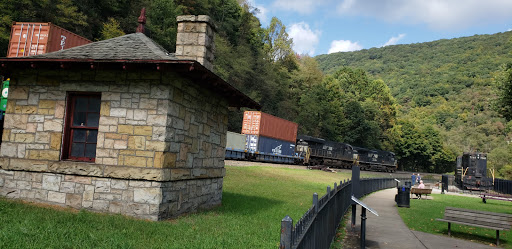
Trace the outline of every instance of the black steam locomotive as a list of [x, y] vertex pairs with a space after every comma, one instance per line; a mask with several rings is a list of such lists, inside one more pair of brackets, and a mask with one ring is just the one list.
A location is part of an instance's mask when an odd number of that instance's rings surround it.
[[491, 185], [487, 178], [487, 155], [484, 153], [475, 152], [469, 153], [464, 152], [462, 156], [457, 157], [457, 162], [455, 174], [455, 181], [461, 189], [482, 190], [488, 189]]

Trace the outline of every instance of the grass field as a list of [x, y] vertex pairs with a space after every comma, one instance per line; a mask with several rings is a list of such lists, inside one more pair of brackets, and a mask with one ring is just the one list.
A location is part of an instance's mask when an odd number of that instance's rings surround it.
[[188, 215], [171, 221], [153, 222], [133, 219], [118, 215], [107, 215], [81, 211], [77, 212], [67, 209], [58, 209], [25, 204], [18, 201], [0, 199], [0, 248], [275, 248], [279, 246], [280, 220], [289, 214], [296, 222], [310, 206], [313, 192], [318, 192], [320, 196], [324, 195], [327, 186], [351, 177], [348, 173], [333, 173], [311, 170], [265, 167], [232, 167], [226, 166], [227, 174], [224, 180], [223, 205], [212, 210]]
[[[410, 208], [399, 208], [399, 214], [410, 229], [429, 233], [443, 235], [447, 236], [447, 222], [436, 221], [436, 218], [443, 218], [444, 214], [444, 209], [448, 206], [461, 208], [495, 212], [512, 214], [512, 202], [493, 200], [487, 200], [486, 204], [482, 202], [480, 198], [465, 197], [459, 196], [435, 194], [432, 200], [423, 200], [411, 199]], [[496, 244], [496, 231], [494, 230], [456, 224], [452, 222], [451, 229], [452, 237], [464, 239], [487, 244]], [[512, 231], [500, 231], [500, 245], [508, 248], [512, 248]]]

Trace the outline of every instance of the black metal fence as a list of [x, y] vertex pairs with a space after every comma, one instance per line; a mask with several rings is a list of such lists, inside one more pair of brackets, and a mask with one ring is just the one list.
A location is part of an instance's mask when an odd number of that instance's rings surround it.
[[[280, 248], [329, 248], [335, 236], [338, 226], [352, 203], [351, 199], [352, 191], [352, 181], [340, 182], [340, 184], [335, 183], [333, 190], [328, 185], [326, 194], [319, 199], [317, 192], [313, 196], [313, 205], [293, 227], [293, 221], [288, 215], [281, 221], [281, 235]], [[395, 187], [398, 183], [392, 178], [368, 178], [366, 179], [360, 179], [360, 196], [355, 196], [358, 198], [378, 190]]]
[[505, 194], [512, 195], [512, 180], [508, 180], [497, 178], [494, 179], [490, 178], [477, 178], [479, 179], [473, 178], [465, 177], [463, 182], [455, 182], [453, 176], [443, 175], [443, 178], [446, 182], [442, 184], [451, 185], [455, 185], [459, 188], [463, 190], [468, 189], [472, 189], [472, 190], [476, 189], [482, 191], [486, 191], [490, 190], [500, 194]]
[[[495, 180], [494, 178], [494, 183], [493, 190], [499, 193], [512, 195], [512, 182], [511, 180], [507, 180], [501, 179], [496, 178]], [[492, 179], [489, 180], [492, 181]]]

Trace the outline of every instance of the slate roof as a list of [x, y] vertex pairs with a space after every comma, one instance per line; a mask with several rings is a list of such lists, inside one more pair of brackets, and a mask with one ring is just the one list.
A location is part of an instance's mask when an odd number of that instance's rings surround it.
[[155, 60], [159, 61], [164, 60], [178, 60], [173, 53], [170, 53], [155, 42], [142, 33], [133, 33], [122, 36], [106, 40], [91, 43], [84, 45], [49, 53], [39, 55], [24, 57], [22, 58], [45, 59], [65, 59], [104, 60], [109, 61], [114, 60]]

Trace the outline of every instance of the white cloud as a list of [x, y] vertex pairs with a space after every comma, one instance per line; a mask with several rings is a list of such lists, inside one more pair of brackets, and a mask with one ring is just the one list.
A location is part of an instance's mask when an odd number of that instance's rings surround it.
[[272, 6], [279, 9], [287, 11], [293, 11], [298, 12], [302, 14], [309, 14], [314, 12], [319, 5], [323, 4], [324, 0], [275, 0]]
[[257, 9], [255, 16], [259, 19], [261, 24], [264, 26], [268, 24], [269, 20], [267, 13], [268, 13], [268, 9], [263, 6], [264, 5], [258, 4], [257, 4], [255, 0], [248, 0], [245, 2], [249, 4], [249, 6], [250, 6], [256, 9]]
[[394, 45], [398, 43], [398, 41], [399, 41], [405, 37], [407, 35], [405, 34], [399, 34], [399, 35], [395, 37], [391, 37], [382, 47], [388, 46], [390, 45]]
[[311, 30], [308, 24], [303, 22], [293, 24], [288, 28], [288, 32], [289, 36], [293, 39], [293, 47], [294, 51], [300, 54], [307, 54], [313, 56], [315, 52], [316, 47], [319, 42], [319, 37], [322, 33], [318, 30]]
[[256, 6], [254, 7], [258, 9], [258, 13], [257, 11], [256, 16], [260, 21], [261, 24], [265, 23], [266, 25], [269, 21], [269, 20], [267, 15], [268, 11], [264, 6]]
[[360, 15], [372, 17], [392, 22], [415, 23], [425, 23], [431, 28], [437, 30], [460, 30], [474, 25], [494, 23], [509, 19], [512, 11], [512, 1], [508, 0], [451, 0], [447, 1], [443, 0], [398, 0], [386, 1], [364, 0], [344, 0], [337, 7], [338, 12], [345, 15]]
[[353, 42], [349, 40], [334, 40], [333, 42], [332, 40], [331, 46], [328, 51], [328, 54], [338, 52], [347, 52], [361, 50], [363, 47], [357, 42]]

